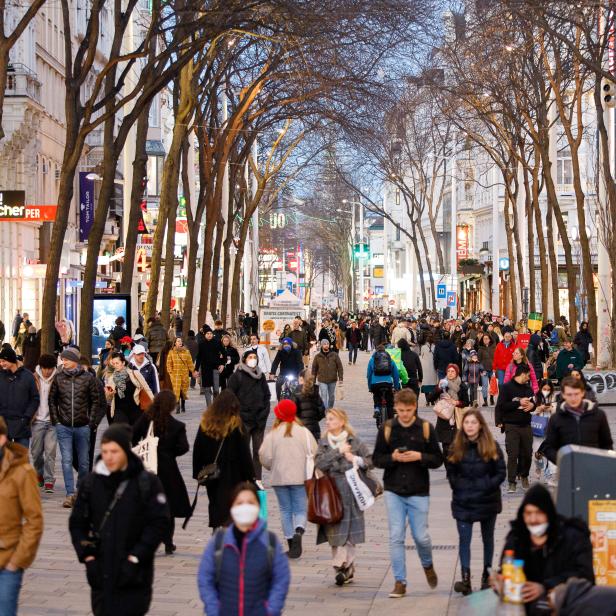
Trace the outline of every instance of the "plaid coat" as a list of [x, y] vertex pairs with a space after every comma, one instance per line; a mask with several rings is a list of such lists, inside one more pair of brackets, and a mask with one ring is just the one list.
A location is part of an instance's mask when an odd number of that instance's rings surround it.
[[166, 363], [167, 375], [170, 380], [173, 391], [179, 400], [181, 394], [183, 394], [184, 399], [188, 399], [188, 393], [190, 381], [190, 375], [194, 370], [194, 363], [190, 351], [186, 348], [177, 349], [173, 348], [168, 354]]
[[[315, 460], [315, 466], [320, 470], [326, 473], [334, 480], [340, 494], [343, 506], [343, 518], [339, 523], [325, 526], [319, 526], [317, 544], [328, 542], [333, 547], [340, 547], [348, 543], [357, 544], [365, 542], [365, 529], [364, 514], [359, 508], [346, 479], [345, 472], [353, 466], [344, 456], [330, 446], [326, 436], [320, 441]], [[348, 441], [351, 446], [352, 453], [363, 458], [367, 469], [372, 467], [371, 455], [367, 446], [355, 437], [350, 437]]]

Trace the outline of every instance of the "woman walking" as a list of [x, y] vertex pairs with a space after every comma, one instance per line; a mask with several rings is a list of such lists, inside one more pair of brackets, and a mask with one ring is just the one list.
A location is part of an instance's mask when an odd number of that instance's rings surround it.
[[335, 483], [341, 497], [343, 508], [343, 517], [339, 523], [319, 526], [317, 544], [328, 542], [332, 549], [332, 563], [334, 567], [336, 584], [341, 586], [352, 581], [355, 569], [354, 565], [356, 545], [365, 542], [365, 529], [364, 514], [359, 508], [346, 479], [345, 472], [355, 466], [368, 470], [372, 465], [371, 456], [367, 446], [358, 439], [349, 423], [347, 414], [341, 409], [332, 408], [328, 410], [326, 417], [326, 431], [319, 444], [315, 462], [317, 468], [330, 476]]
[[512, 360], [508, 365], [505, 372], [504, 381], [506, 383], [512, 379], [515, 375], [517, 366], [523, 363], [529, 366], [530, 370], [530, 382], [534, 395], [539, 391], [539, 386], [533, 365], [528, 360], [525, 349], [518, 347], [514, 349], [512, 356]]
[[153, 422], [153, 436], [158, 437], [157, 454], [157, 474], [162, 484], [166, 494], [171, 516], [168, 534], [164, 540], [166, 554], [172, 554], [176, 549], [173, 539], [175, 524], [175, 518], [186, 518], [190, 513], [190, 504], [186, 486], [176, 459], [186, 454], [189, 450], [185, 424], [171, 416], [177, 405], [176, 395], [168, 390], [164, 390], [155, 396], [154, 401], [147, 411], [139, 418], [134, 427], [132, 440], [134, 446], [146, 437], [150, 426]]
[[206, 487], [209, 504], [209, 527], [214, 529], [227, 524], [229, 520], [229, 504], [231, 495], [235, 486], [242, 481], [253, 481], [255, 474], [248, 444], [243, 434], [243, 428], [240, 416], [240, 403], [234, 393], [227, 389], [216, 398], [203, 414], [193, 447], [193, 478], [197, 479], [200, 471], [206, 466], [216, 461], [220, 474], [218, 478], [208, 482]]
[[593, 339], [588, 326], [588, 322], [582, 320], [579, 330], [575, 335], [573, 342], [574, 346], [581, 355], [585, 366], [590, 360], [590, 348], [593, 342]]
[[222, 372], [220, 373], [219, 380], [220, 389], [222, 390], [226, 389], [228, 379], [233, 373], [240, 360], [239, 352], [232, 343], [231, 338], [229, 334], [224, 334], [221, 339], [223, 356], [222, 360], [224, 365]]
[[309, 370], [305, 369], [300, 372], [299, 379], [300, 388], [293, 395], [293, 400], [297, 407], [297, 417], [308, 430], [310, 431], [317, 442], [321, 436], [320, 422], [325, 416], [325, 407], [316, 384], [314, 378]]
[[176, 413], [185, 413], [186, 409], [185, 404], [188, 397], [188, 391], [190, 384], [190, 377], [194, 370], [194, 365], [190, 351], [184, 346], [182, 338], [177, 337], [173, 347], [167, 356], [166, 363], [167, 372], [177, 403]]
[[278, 616], [282, 613], [289, 587], [290, 575], [288, 560], [282, 553], [281, 547], [274, 534], [267, 530], [265, 522], [259, 519], [259, 500], [256, 487], [250, 483], [242, 483], [234, 487], [230, 497], [230, 510], [233, 523], [228, 528], [219, 530], [209, 542], [202, 557], [198, 573], [198, 584], [200, 596], [204, 604], [206, 614], [221, 616]]
[[[494, 373], [493, 368], [494, 355], [496, 347], [493, 337], [489, 333], [484, 333], [481, 338], [477, 353], [478, 353], [478, 361], [483, 367], [485, 372], [482, 376], [481, 386], [482, 390], [483, 406], [488, 406], [489, 382]], [[494, 405], [494, 396], [490, 394], [489, 401], [489, 405]]]
[[274, 489], [278, 501], [283, 530], [289, 549], [287, 554], [289, 558], [299, 558], [302, 553], [302, 537], [305, 531], [307, 519], [307, 506], [304, 482], [307, 478], [307, 458], [313, 458], [317, 450], [317, 443], [310, 431], [299, 422], [296, 416], [297, 410], [296, 404], [292, 400], [281, 400], [274, 408], [275, 418], [271, 431], [267, 434], [259, 451], [259, 455], [262, 466], [271, 471], [270, 482]]
[[419, 355], [422, 368], [423, 378], [421, 389], [426, 399], [426, 404], [430, 404], [428, 398], [435, 388], [437, 383], [437, 373], [434, 364], [434, 346], [432, 333], [431, 332], [427, 334], [424, 342], [420, 346]]
[[127, 423], [133, 426], [141, 415], [141, 394], [151, 402], [154, 398], [152, 391], [139, 371], [128, 368], [127, 360], [122, 352], [113, 352], [110, 361], [113, 371], [107, 378], [105, 384], [105, 391], [107, 399], [111, 403], [110, 414], [112, 423]]
[[469, 409], [464, 414], [461, 427], [452, 443], [446, 462], [447, 477], [452, 489], [452, 513], [457, 525], [459, 540], [459, 555], [462, 572], [462, 579], [454, 584], [454, 591], [467, 595], [471, 593], [470, 552], [473, 524], [480, 521], [483, 546], [483, 562], [484, 566], [481, 579], [481, 590], [489, 588], [489, 569], [491, 568], [494, 549], [494, 533], [496, 517], [502, 510], [501, 492], [500, 487], [506, 476], [506, 469], [502, 450], [495, 441], [480, 411], [476, 409]]

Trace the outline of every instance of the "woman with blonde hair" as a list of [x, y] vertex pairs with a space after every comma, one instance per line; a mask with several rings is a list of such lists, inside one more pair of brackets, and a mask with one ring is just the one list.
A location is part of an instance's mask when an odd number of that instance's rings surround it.
[[301, 420], [302, 424], [309, 430], [317, 441], [320, 439], [321, 431], [319, 422], [325, 417], [325, 407], [314, 378], [309, 369], [303, 369], [299, 375], [299, 384], [302, 388], [295, 391], [292, 398], [297, 407], [297, 418]]
[[302, 553], [302, 537], [305, 531], [307, 520], [307, 503], [304, 482], [308, 477], [307, 461], [313, 459], [317, 449], [317, 443], [310, 431], [296, 418], [297, 406], [292, 400], [283, 399], [273, 408], [276, 418], [270, 431], [265, 437], [259, 451], [259, 455], [262, 466], [271, 471], [270, 480], [278, 500], [282, 526], [289, 549], [287, 554], [289, 558], [299, 558]]
[[525, 349], [521, 347], [518, 347], [514, 349], [512, 356], [512, 360], [506, 368], [504, 379], [504, 384], [511, 380], [512, 380], [516, 373], [517, 366], [523, 363], [529, 366], [530, 370], [530, 383], [535, 395], [539, 392], [539, 385], [533, 365], [529, 361]]
[[480, 522], [484, 550], [483, 555], [484, 566], [481, 581], [481, 589], [489, 588], [489, 568], [491, 567], [494, 549], [494, 531], [497, 514], [502, 510], [501, 492], [500, 487], [506, 476], [506, 469], [502, 450], [496, 442], [484, 418], [479, 410], [471, 408], [463, 415], [461, 428], [457, 433], [452, 443], [445, 463], [448, 479], [453, 492], [451, 505], [453, 517], [456, 521], [459, 537], [459, 555], [462, 572], [462, 580], [455, 583], [454, 590], [465, 595], [472, 593], [470, 567], [470, 547], [474, 522]]
[[364, 515], [356, 501], [344, 473], [355, 466], [367, 470], [372, 467], [371, 455], [366, 445], [357, 438], [345, 411], [333, 407], [326, 413], [326, 431], [319, 444], [315, 462], [317, 468], [330, 476], [335, 483], [341, 497], [343, 508], [343, 516], [340, 522], [319, 527], [317, 544], [328, 542], [332, 549], [332, 558], [335, 571], [335, 583], [340, 586], [353, 580], [355, 569], [354, 565], [356, 545], [365, 542], [365, 528]]
[[229, 504], [231, 495], [236, 485], [243, 481], [253, 481], [255, 476], [251, 453], [245, 437], [240, 412], [240, 402], [231, 390], [227, 389], [219, 394], [204, 412], [198, 429], [193, 448], [193, 478], [196, 479], [203, 468], [216, 462], [219, 470], [219, 477], [210, 481], [206, 485], [209, 504], [209, 527], [214, 529], [229, 523]]

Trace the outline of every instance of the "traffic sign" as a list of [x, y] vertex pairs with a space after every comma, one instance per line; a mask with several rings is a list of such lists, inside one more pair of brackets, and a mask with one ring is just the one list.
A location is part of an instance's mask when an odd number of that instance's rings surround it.
[[500, 271], [504, 271], [509, 270], [510, 265], [510, 261], [508, 257], [502, 257], [500, 258], [499, 259], [499, 269]]
[[448, 291], [447, 294], [447, 306], [450, 307], [455, 307], [457, 303], [457, 295], [455, 291]]
[[447, 291], [446, 290], [446, 284], [438, 284], [437, 287], [437, 293], [436, 295], [437, 299], [445, 299]]

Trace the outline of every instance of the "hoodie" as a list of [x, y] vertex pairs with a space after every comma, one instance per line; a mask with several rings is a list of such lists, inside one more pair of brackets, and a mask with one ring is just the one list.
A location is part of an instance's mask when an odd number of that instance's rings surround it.
[[39, 406], [34, 418], [35, 421], [47, 422], [51, 422], [49, 407], [49, 400], [48, 400], [52, 382], [57, 371], [55, 368], [50, 376], [47, 380], [43, 375], [40, 366], [37, 365], [35, 369], [35, 379], [39, 392], [40, 399]]

